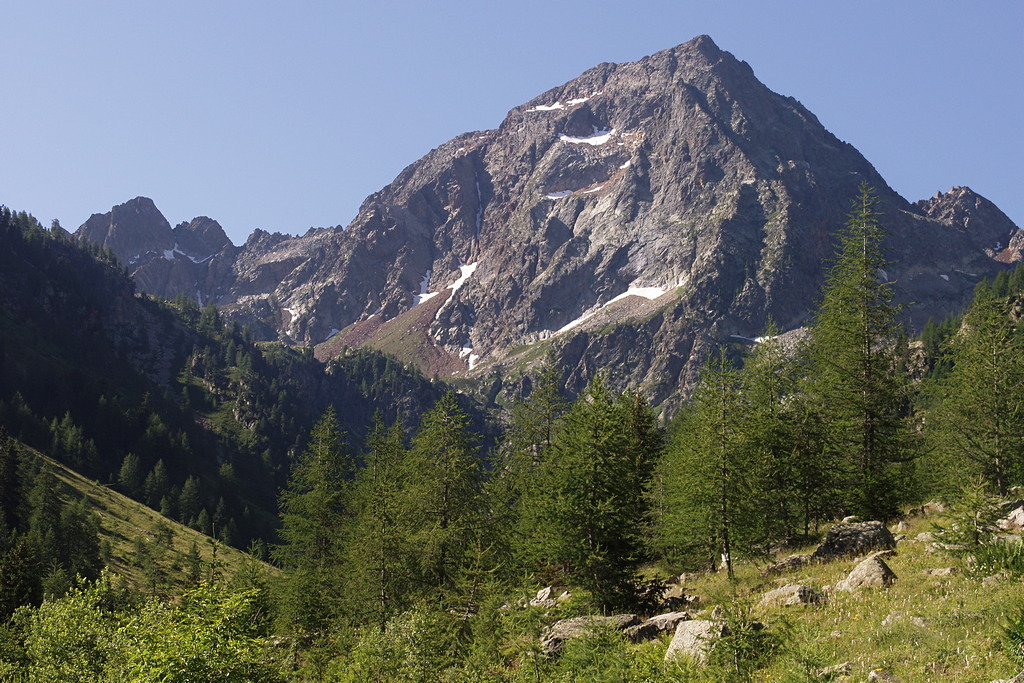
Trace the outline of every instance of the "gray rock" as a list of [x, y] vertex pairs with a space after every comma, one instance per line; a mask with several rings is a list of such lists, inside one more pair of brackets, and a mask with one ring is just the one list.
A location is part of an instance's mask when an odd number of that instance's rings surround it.
[[1019, 507], [1015, 507], [1003, 518], [998, 520], [997, 524], [1003, 531], [1020, 531], [1024, 530], [1024, 505]]
[[771, 575], [784, 573], [807, 565], [812, 560], [812, 554], [793, 554], [783, 559], [777, 561], [768, 565], [761, 570], [762, 577], [766, 577]]
[[832, 527], [824, 540], [813, 553], [813, 559], [818, 560], [828, 560], [840, 557], [853, 556], [874, 550], [894, 549], [896, 544], [895, 540], [887, 528], [880, 521], [870, 521], [861, 523], [837, 524]]
[[541, 637], [541, 649], [547, 655], [555, 655], [563, 649], [567, 641], [587, 635], [597, 628], [610, 628], [622, 630], [640, 623], [636, 614], [620, 614], [611, 616], [585, 616], [562, 620], [553, 624]]
[[870, 557], [857, 564], [847, 577], [836, 583], [835, 590], [840, 591], [853, 592], [865, 588], [882, 588], [890, 585], [898, 579], [882, 558]]
[[627, 637], [634, 642], [639, 642], [656, 638], [669, 631], [675, 630], [679, 623], [690, 619], [690, 615], [686, 612], [679, 611], [656, 615], [637, 625], [627, 627], [624, 632]]
[[893, 674], [882, 670], [873, 669], [869, 672], [867, 680], [870, 682], [885, 683], [891, 683], [897, 680]]
[[825, 604], [827, 600], [826, 596], [812, 588], [801, 584], [790, 584], [771, 591], [763, 596], [760, 602], [761, 606], [771, 607], [804, 605], [808, 604], [817, 605]]
[[947, 577], [955, 574], [957, 571], [955, 567], [948, 567], [944, 568], [935, 568], [925, 569], [923, 573], [926, 575], [932, 576]]
[[721, 621], [713, 620], [692, 620], [679, 623], [665, 655], [665, 661], [670, 661], [681, 657], [685, 657], [698, 664], [706, 663], [709, 653], [713, 649], [715, 641], [727, 633], [727, 629]]

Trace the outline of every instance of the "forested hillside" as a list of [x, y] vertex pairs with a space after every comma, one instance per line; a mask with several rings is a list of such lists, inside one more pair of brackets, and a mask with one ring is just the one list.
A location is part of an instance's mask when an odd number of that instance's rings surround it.
[[[88, 547], [75, 557], [46, 554], [44, 540], [95, 523], [67, 505], [49, 533], [38, 512], [52, 498], [1, 450], [2, 512], [9, 531], [0, 576], [7, 621], [0, 650], [5, 675], [26, 680], [394, 680], [429, 681], [648, 680], [820, 680], [835, 656], [857, 660], [823, 677], [835, 679], [876, 662], [907, 680], [986, 680], [1024, 665], [1012, 651], [1024, 636], [1024, 614], [1003, 601], [1024, 573], [1024, 552], [995, 523], [1018, 507], [1003, 504], [1024, 481], [1024, 330], [1024, 269], [982, 283], [963, 317], [926, 325], [922, 339], [911, 339], [897, 320], [875, 194], [862, 184], [847, 221], [817, 309], [804, 335], [780, 335], [771, 322], [756, 342], [721, 345], [683, 410], [665, 425], [636, 390], [613, 391], [598, 371], [580, 396], [565, 395], [565, 370], [547, 361], [505, 412], [485, 418], [473, 402], [378, 355], [351, 351], [321, 366], [308, 351], [253, 343], [244, 330], [224, 325], [216, 308], [136, 296], [115, 263], [68, 243], [56, 226], [44, 231], [29, 215], [4, 212], [2, 423], [12, 435], [175, 518], [234, 544], [262, 540], [280, 573], [272, 576], [253, 564], [231, 576], [208, 574], [177, 597], [139, 593], [100, 574], [101, 555]], [[883, 541], [904, 583], [868, 598], [846, 598], [836, 559], [820, 552], [767, 569], [768, 561], [816, 543], [834, 522], [849, 515], [888, 536], [887, 524], [905, 537]], [[914, 651], [857, 630], [851, 621], [923, 609], [918, 592], [933, 604], [929, 636], [911, 634]], [[785, 616], [758, 601], [779, 574], [796, 570], [822, 594]], [[686, 621], [707, 621], [711, 654], [676, 656], [665, 635]], [[928, 530], [921, 504], [936, 497], [953, 502], [931, 537], [914, 545], [908, 533]], [[918, 578], [934, 559], [957, 577], [932, 584]], [[43, 563], [51, 569], [41, 585], [14, 579]], [[77, 294], [84, 277], [98, 284]]]
[[255, 539], [271, 540], [277, 527], [276, 497], [315, 419], [330, 405], [337, 405], [347, 439], [358, 445], [366, 435], [376, 412], [407, 425], [442, 394], [442, 389], [379, 353], [352, 351], [324, 365], [314, 359], [311, 350], [253, 343], [246, 330], [224, 324], [215, 306], [200, 309], [186, 296], [171, 302], [134, 294], [133, 284], [108, 252], [72, 241], [58, 225], [46, 231], [30, 215], [0, 209], [0, 377], [0, 423], [14, 437], [171, 517], [244, 549]]

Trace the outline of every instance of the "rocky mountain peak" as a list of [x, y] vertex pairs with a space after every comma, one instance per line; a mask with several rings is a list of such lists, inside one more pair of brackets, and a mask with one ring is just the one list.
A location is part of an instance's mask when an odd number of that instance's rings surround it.
[[187, 223], [182, 223], [175, 227], [173, 232], [178, 249], [194, 259], [204, 260], [221, 251], [235, 248], [218, 222], [205, 216], [200, 216]]
[[170, 225], [151, 199], [143, 197], [136, 198], [112, 208], [109, 212], [102, 214], [94, 214], [74, 233], [78, 238], [103, 245], [111, 250], [122, 263], [129, 264], [148, 253], [156, 253], [173, 248], [174, 238]]
[[951, 187], [948, 192], [937, 192], [932, 198], [915, 202], [914, 207], [924, 215], [962, 230], [975, 246], [1000, 261], [1008, 263], [1021, 260], [1021, 241], [1018, 228], [996, 205], [967, 187]]
[[722, 50], [706, 35], [631, 63], [603, 64], [510, 110], [498, 129], [465, 133], [432, 150], [367, 199], [349, 227], [318, 229], [296, 238], [256, 231], [239, 251], [228, 248], [213, 220], [187, 230], [203, 236], [204, 254], [224, 244], [194, 282], [164, 276], [170, 262], [154, 264], [147, 286], [176, 289], [222, 304], [226, 314], [251, 327], [257, 336], [318, 345], [323, 357], [345, 346], [368, 345], [388, 351], [430, 373], [513, 376], [550, 350], [566, 368], [570, 389], [577, 389], [598, 370], [608, 369], [614, 383], [642, 386], [656, 404], [691, 384], [705, 356], [721, 342], [759, 336], [769, 315], [786, 330], [800, 326], [814, 308], [828, 260], [860, 182], [875, 187], [886, 226], [899, 300], [916, 302], [912, 312], [922, 320], [963, 305], [978, 278], [1020, 255], [993, 249], [1019, 239], [1019, 231], [990, 203], [964, 189], [913, 206], [893, 191], [857, 149], [838, 139], [795, 99], [776, 94], [759, 82], [750, 66]]

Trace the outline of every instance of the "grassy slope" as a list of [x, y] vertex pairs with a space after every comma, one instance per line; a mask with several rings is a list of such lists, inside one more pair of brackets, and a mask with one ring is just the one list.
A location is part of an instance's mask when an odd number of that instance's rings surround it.
[[[898, 681], [987, 681], [1012, 678], [1018, 669], [1002, 650], [1001, 628], [1005, 615], [1022, 602], [1021, 581], [1003, 577], [987, 579], [967, 574], [962, 560], [927, 548], [927, 544], [913, 540], [918, 533], [933, 530], [934, 518], [910, 518], [907, 539], [897, 543], [898, 555], [885, 561], [898, 576], [898, 582], [886, 589], [852, 593], [834, 592], [824, 607], [761, 608], [757, 604], [764, 592], [789, 583], [803, 583], [822, 591], [846, 576], [858, 560], [842, 560], [804, 567], [782, 575], [763, 579], [757, 567], [750, 565], [740, 566], [734, 586], [721, 575], [706, 575], [687, 585], [688, 591], [708, 599], [705, 616], [715, 603], [727, 603], [735, 597], [752, 605], [753, 615], [771, 628], [790, 630], [787, 647], [768, 668], [756, 674], [755, 681], [815, 681], [818, 670], [848, 661], [854, 665], [850, 677], [833, 680], [865, 680], [873, 668], [893, 673]], [[925, 570], [952, 567], [956, 572], [949, 576], [928, 575]]]
[[[144, 582], [140, 567], [134, 562], [136, 539], [158, 544], [162, 550], [160, 563], [167, 576], [167, 583], [181, 587], [185, 578], [186, 558], [194, 542], [204, 563], [214, 561], [214, 552], [226, 575], [231, 575], [246, 561], [247, 555], [234, 548], [218, 543], [201, 533], [165, 517], [144, 505], [80, 475], [37, 451], [30, 452], [46, 461], [61, 484], [61, 495], [67, 501], [86, 498], [90, 507], [99, 517], [101, 542], [106, 541], [110, 547], [108, 566], [115, 574], [126, 577], [133, 585], [142, 586]], [[158, 540], [157, 530], [162, 526], [170, 530], [171, 542], [166, 545]]]

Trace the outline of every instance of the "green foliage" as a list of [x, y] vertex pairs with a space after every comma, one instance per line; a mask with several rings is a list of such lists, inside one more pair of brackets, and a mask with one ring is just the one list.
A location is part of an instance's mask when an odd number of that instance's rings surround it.
[[965, 315], [961, 331], [950, 340], [949, 355], [953, 370], [935, 386], [937, 398], [928, 423], [930, 436], [936, 452], [934, 457], [943, 471], [952, 474], [955, 481], [961, 481], [964, 473], [980, 474], [1004, 496], [1010, 485], [1024, 481], [1024, 462], [1021, 457], [1024, 447], [1024, 337], [1010, 320], [1010, 308], [1006, 299], [997, 299], [983, 288]]
[[754, 680], [757, 672], [765, 667], [788, 646], [791, 635], [789, 623], [780, 619], [767, 626], [756, 618], [752, 604], [745, 599], [733, 599], [722, 606], [722, 622], [725, 627], [722, 637], [716, 640], [709, 658], [710, 673], [720, 681], [741, 681]]
[[350, 572], [349, 590], [357, 612], [364, 615], [365, 623], [376, 624], [383, 628], [388, 618], [406, 606], [411, 594], [408, 583], [412, 553], [406, 529], [400, 519], [406, 475], [403, 464], [406, 453], [402, 432], [398, 424], [387, 427], [380, 418], [368, 439], [364, 465], [356, 475], [352, 499], [355, 522], [346, 555]]
[[1024, 604], [1018, 604], [1006, 618], [1002, 628], [1002, 643], [1009, 658], [1020, 668], [1024, 667]]
[[570, 582], [589, 590], [606, 608], [635, 604], [639, 594], [635, 571], [643, 556], [647, 509], [644, 490], [661, 447], [660, 435], [645, 403], [632, 392], [615, 397], [598, 377], [569, 410], [550, 447], [550, 453], [542, 456], [529, 490], [524, 491], [520, 504], [522, 512], [522, 546], [519, 553], [535, 569], [554, 568]]
[[284, 626], [291, 632], [321, 636], [340, 616], [338, 594], [342, 584], [343, 532], [349, 515], [347, 504], [351, 458], [343, 443], [334, 409], [330, 407], [311, 432], [308, 448], [295, 463], [287, 487], [281, 496], [280, 507], [282, 515], [281, 544], [275, 548], [274, 556], [288, 571], [283, 581], [283, 597], [281, 609]]
[[899, 347], [900, 330], [896, 322], [897, 307], [892, 304], [892, 282], [883, 281], [888, 264], [881, 252], [885, 232], [878, 219], [877, 199], [865, 183], [855, 201], [844, 231], [840, 235], [839, 254], [827, 277], [822, 301], [810, 333], [808, 352], [810, 364], [806, 389], [814, 398], [827, 430], [828, 439], [824, 445], [836, 462], [842, 463], [849, 511], [870, 519], [889, 519], [911, 493], [908, 465], [917, 454], [910, 414], [909, 376], [901, 365], [905, 355]]
[[675, 558], [705, 568], [715, 568], [719, 553], [731, 577], [733, 556], [752, 550], [755, 540], [750, 527], [737, 522], [753, 512], [752, 477], [748, 450], [744, 447], [740, 419], [744, 407], [739, 375], [728, 364], [723, 352], [714, 364], [706, 367], [700, 382], [694, 391], [692, 408], [680, 419], [672, 433], [671, 444], [662, 463], [665, 511], [659, 524], [662, 545], [672, 548]]
[[988, 491], [988, 486], [982, 479], [966, 482], [951, 504], [947, 519], [943, 524], [935, 524], [935, 535], [942, 543], [946, 544], [959, 554], [971, 554], [980, 547], [991, 543], [999, 529], [996, 522], [1002, 516], [998, 502]]
[[267, 661], [264, 643], [259, 637], [259, 616], [255, 608], [255, 591], [233, 592], [220, 585], [204, 583], [184, 594], [178, 605], [149, 600], [136, 615], [125, 622], [113, 636], [113, 646], [119, 656], [110, 661], [109, 673], [111, 680], [156, 681], [211, 681], [266, 682], [284, 680]]
[[483, 519], [479, 496], [483, 474], [482, 461], [477, 452], [477, 437], [470, 431], [468, 417], [458, 404], [454, 394], [448, 393], [424, 416], [405, 460], [403, 504], [399, 513], [410, 543], [417, 549], [414, 582], [441, 591], [451, 590], [461, 569], [466, 566], [466, 551], [474, 545], [474, 539], [482, 530]]

